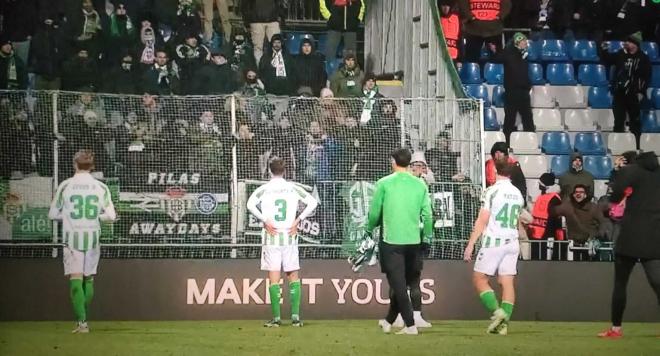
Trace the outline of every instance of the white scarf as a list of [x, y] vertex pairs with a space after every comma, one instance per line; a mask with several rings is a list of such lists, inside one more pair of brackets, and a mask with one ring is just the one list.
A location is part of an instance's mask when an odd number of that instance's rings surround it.
[[167, 66], [168, 65], [160, 66], [157, 63], [153, 65], [155, 69], [158, 70], [158, 78], [157, 82], [160, 86], [162, 80], [164, 79], [167, 84], [169, 84], [169, 72]]
[[[146, 64], [153, 64], [155, 57], [155, 35], [152, 27], [143, 27], [141, 30], [141, 37], [142, 43], [146, 46], [142, 52], [141, 58], [140, 62]], [[149, 34], [146, 32], [150, 30], [152, 32]]]
[[360, 124], [364, 125], [365, 124], [372, 119], [371, 115], [373, 108], [374, 103], [377, 101], [373, 98], [377, 95], [377, 90], [373, 89], [369, 91], [365, 89], [363, 91], [365, 97], [362, 98], [363, 104], [363, 108], [360, 120]]
[[286, 69], [284, 63], [282, 52], [283, 51], [273, 52], [273, 57], [271, 61], [271, 65], [276, 69], [276, 77], [287, 77]]

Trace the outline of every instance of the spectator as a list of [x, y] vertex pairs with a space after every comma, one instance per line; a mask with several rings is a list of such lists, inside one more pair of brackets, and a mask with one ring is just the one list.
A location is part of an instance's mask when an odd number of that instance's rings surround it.
[[4, 32], [3, 36], [13, 44], [16, 57], [20, 58], [23, 63], [28, 63], [28, 56], [30, 45], [30, 39], [34, 36], [38, 21], [37, 12], [37, 0], [5, 1], [0, 2], [0, 16], [3, 20], [0, 28], [0, 32]]
[[237, 160], [238, 166], [238, 179], [261, 179], [259, 165], [259, 157], [262, 153], [260, 146], [261, 140], [252, 132], [250, 124], [246, 121], [239, 122], [238, 129], [237, 142], [236, 144], [238, 156]]
[[240, 3], [243, 16], [243, 20], [246, 25], [249, 25], [254, 51], [255, 62], [259, 64], [264, 53], [263, 46], [265, 40], [271, 42], [272, 36], [281, 32], [278, 18], [285, 18], [286, 10], [285, 6], [286, 2], [281, 0], [244, 0]]
[[328, 61], [336, 58], [337, 48], [343, 36], [344, 43], [344, 52], [356, 52], [356, 35], [359, 24], [363, 21], [365, 12], [365, 5], [364, 0], [319, 0], [320, 10], [322, 16], [327, 22], [328, 31], [327, 32], [327, 41], [325, 51], [325, 56]]
[[603, 42], [601, 56], [606, 63], [614, 66], [615, 70], [612, 79], [613, 95], [614, 99], [612, 109], [615, 119], [614, 132], [624, 132], [626, 119], [630, 130], [636, 136], [637, 148], [639, 149], [641, 131], [640, 112], [640, 102], [644, 99], [649, 84], [652, 68], [648, 57], [639, 47], [642, 41], [641, 32], [630, 34], [624, 43], [624, 48], [611, 55], [607, 50], [608, 46], [607, 42]]
[[7, 38], [0, 41], [0, 89], [5, 90], [9, 89], [14, 90], [20, 89], [23, 90], [27, 88], [28, 81], [27, 70], [25, 63], [21, 58], [17, 56], [14, 50], [13, 45]]
[[546, 260], [547, 250], [551, 248], [552, 254], [552, 259], [557, 260], [566, 255], [566, 244], [550, 245], [545, 241], [549, 238], [562, 241], [564, 240], [564, 232], [562, 228], [562, 222], [560, 218], [556, 216], [550, 216], [551, 211], [561, 204], [561, 198], [559, 194], [559, 188], [555, 183], [555, 175], [552, 173], [543, 173], [539, 179], [538, 183], [541, 194], [537, 197], [532, 210], [532, 221], [529, 225], [529, 234], [531, 249], [531, 258], [534, 260]]
[[589, 39], [600, 43], [604, 37], [604, 30], [606, 26], [606, 14], [607, 6], [606, 1], [600, 0], [596, 1], [592, 0], [578, 0], [575, 6], [573, 16], [573, 27], [576, 39]]
[[231, 46], [231, 51], [228, 55], [228, 59], [235, 74], [235, 79], [237, 83], [243, 84], [245, 81], [244, 73], [249, 68], [256, 68], [257, 66], [255, 61], [253, 49], [245, 39], [244, 34], [235, 34]]
[[152, 26], [151, 20], [147, 19], [143, 19], [141, 22], [141, 27], [139, 31], [139, 41], [135, 50], [137, 59], [138, 57], [141, 68], [145, 70], [154, 64], [157, 47], [162, 45], [162, 41], [158, 39], [157, 33]]
[[259, 68], [260, 76], [263, 80], [266, 88], [266, 92], [270, 94], [288, 96], [293, 95], [297, 89], [296, 84], [297, 83], [296, 74], [297, 69], [295, 66], [294, 58], [283, 49], [283, 40], [280, 34], [276, 34], [271, 37], [271, 48], [269, 52], [261, 57]]
[[527, 189], [524, 175], [520, 167], [520, 165], [514, 158], [509, 155], [509, 147], [507, 143], [503, 142], [495, 142], [490, 150], [491, 158], [487, 160], [485, 165], [486, 183], [487, 187], [494, 184], [496, 175], [495, 164], [495, 160], [507, 160], [512, 166], [511, 180], [512, 184], [518, 188], [525, 199], [527, 198]]
[[236, 88], [235, 77], [228, 62], [225, 54], [221, 52], [213, 52], [211, 55], [211, 61], [206, 64], [197, 71], [193, 80], [193, 83], [196, 87], [192, 94], [203, 95], [219, 95], [232, 93]]
[[104, 82], [103, 91], [107, 93], [124, 94], [140, 94], [140, 86], [137, 81], [138, 75], [138, 71], [134, 63], [133, 58], [130, 54], [125, 54], [121, 59], [120, 64], [116, 65], [110, 70], [106, 79]]
[[614, 38], [622, 39], [631, 34], [642, 30], [643, 17], [651, 16], [651, 13], [643, 8], [641, 0], [611, 0], [609, 7], [610, 10], [608, 15], [612, 24], [612, 34]]
[[106, 34], [105, 45], [105, 50], [104, 52], [106, 56], [105, 61], [109, 66], [113, 66], [120, 62], [123, 56], [131, 46], [134, 38], [135, 28], [131, 18], [127, 15], [127, 11], [125, 3], [127, 0], [115, 2], [114, 11], [109, 18], [109, 29]]
[[344, 57], [344, 65], [334, 73], [330, 79], [330, 88], [336, 97], [340, 98], [353, 97], [362, 97], [363, 94], [360, 85], [362, 83], [364, 75], [357, 62], [355, 54], [349, 51]]
[[145, 71], [142, 78], [143, 92], [158, 95], [171, 95], [179, 92], [179, 79], [178, 74], [168, 63], [168, 56], [164, 50], [156, 50], [155, 63]]
[[511, 132], [515, 131], [516, 115], [520, 113], [523, 126], [523, 130], [527, 132], [535, 132], [535, 128], [531, 106], [531, 100], [530, 96], [531, 84], [528, 73], [527, 52], [528, 44], [526, 36], [519, 32], [514, 34], [512, 41], [504, 50], [499, 57], [503, 64], [504, 68], [505, 110], [503, 130], [507, 143], [509, 143]]
[[480, 57], [482, 47], [485, 43], [487, 49], [491, 52], [491, 56], [497, 53], [501, 50], [501, 36], [503, 29], [503, 19], [507, 17], [511, 9], [511, 0], [459, 0], [459, 8], [464, 26], [463, 31], [465, 35], [466, 44], [464, 57], [466, 62], [478, 62]]
[[412, 155], [411, 164], [411, 170], [413, 175], [417, 177], [422, 179], [427, 185], [435, 182], [433, 171], [429, 169], [423, 152], [419, 151], [415, 151]]
[[2, 154], [3, 163], [0, 169], [0, 177], [5, 177], [15, 179], [22, 179], [26, 173], [31, 172], [32, 138], [33, 135], [30, 128], [30, 123], [28, 119], [27, 109], [23, 103], [15, 98], [2, 97], [0, 100], [0, 130], [3, 134], [3, 138], [0, 147]]
[[[305, 152], [303, 135], [293, 128], [288, 116], [283, 115], [275, 124], [270, 136], [273, 140], [270, 140], [271, 156], [282, 158], [287, 163], [287, 167], [297, 167], [299, 170], [304, 163], [304, 157], [303, 153]], [[286, 173], [289, 179], [299, 179], [300, 177], [293, 169]], [[262, 175], [263, 178], [268, 175]]]
[[[581, 184], [574, 185], [569, 197], [563, 200], [562, 203], [551, 210], [551, 216], [562, 216], [566, 218], [567, 234], [568, 240], [574, 241], [574, 246], [583, 246], [588, 247], [587, 242], [602, 238], [607, 238], [607, 222], [598, 206], [591, 201], [592, 197], [588, 192], [588, 187]], [[573, 251], [575, 260], [589, 260], [590, 251], [585, 250]]]
[[297, 87], [306, 86], [312, 89], [313, 96], [319, 97], [322, 88], [326, 87], [327, 77], [324, 61], [322, 57], [314, 51], [315, 50], [312, 39], [308, 38], [304, 38], [300, 47], [300, 54], [295, 57], [295, 64], [298, 80]]
[[567, 198], [573, 191], [575, 186], [579, 184], [586, 187], [588, 196], [594, 197], [594, 178], [592, 174], [584, 169], [583, 164], [583, 158], [582, 154], [578, 152], [575, 152], [570, 155], [571, 166], [569, 170], [561, 176], [559, 178], [560, 191], [563, 199]]
[[77, 48], [86, 48], [90, 57], [95, 60], [99, 58], [102, 26], [101, 22], [101, 18], [98, 12], [94, 9], [92, 0], [82, 0], [82, 7], [73, 13], [67, 19], [67, 24], [66, 37], [73, 40], [72, 47]]
[[376, 83], [376, 77], [373, 73], [369, 73], [363, 78], [362, 85], [362, 90], [363, 94], [362, 101], [362, 109], [360, 119], [360, 125], [366, 125], [372, 118], [372, 114], [378, 111], [379, 99], [385, 97], [379, 93], [379, 89]]
[[[611, 237], [613, 242], [616, 243], [618, 237], [620, 232], [621, 224], [625, 209], [627, 197], [633, 192], [631, 187], [629, 193], [627, 190], [624, 200], [614, 203], [610, 203], [608, 207], [608, 216], [612, 224], [612, 228]], [[623, 168], [636, 162], [637, 155], [637, 151], [628, 151], [619, 156], [614, 159], [614, 166], [610, 176], [609, 183], [608, 181], [609, 191], [613, 186], [615, 181], [621, 174]], [[600, 198], [609, 200], [611, 193], [606, 196]]]
[[509, 15], [506, 19], [505, 22], [506, 27], [513, 28], [532, 28], [536, 27], [538, 21], [541, 1], [539, 0], [524, 0], [522, 1], [512, 1], [511, 10]]
[[31, 42], [30, 53], [30, 61], [28, 67], [30, 72], [36, 75], [35, 89], [40, 90], [57, 90], [61, 89], [61, 76], [62, 64], [64, 60], [64, 53], [66, 53], [64, 40], [59, 23], [50, 18], [45, 20], [37, 26], [37, 30]]
[[210, 50], [204, 45], [198, 43], [197, 33], [190, 33], [185, 36], [185, 42], [176, 47], [176, 56], [175, 60], [178, 67], [181, 85], [181, 89], [184, 94], [189, 94], [193, 93], [195, 84], [193, 80], [197, 72], [206, 61], [210, 60]]
[[220, 18], [220, 22], [222, 25], [224, 42], [228, 44], [231, 40], [232, 28], [229, 18], [229, 9], [227, 0], [202, 0], [203, 6], [203, 31], [204, 35], [203, 39], [206, 44], [211, 43], [213, 35], [214, 3], [216, 5]]
[[192, 0], [179, 0], [177, 5], [175, 31], [180, 36], [187, 36], [190, 34], [195, 34], [195, 37], [202, 32], [202, 26], [200, 14], [201, 14], [201, 10], [198, 1]]
[[336, 122], [335, 127], [331, 132], [332, 139], [336, 144], [336, 152], [333, 171], [335, 180], [351, 180], [362, 179], [365, 174], [365, 169], [367, 162], [370, 158], [365, 150], [365, 143], [368, 138], [364, 129], [358, 125], [357, 115], [353, 115], [349, 114], [342, 118], [344, 122]]
[[367, 141], [367, 145], [366, 152], [370, 152], [372, 156], [368, 161], [369, 165], [366, 170], [368, 173], [367, 180], [376, 180], [388, 174], [391, 169], [391, 161], [390, 153], [396, 149], [406, 145], [402, 145], [402, 136], [400, 120], [397, 116], [397, 107], [393, 100], [385, 99], [380, 106], [378, 118], [370, 121], [366, 127], [368, 134], [371, 139]]
[[228, 157], [230, 150], [228, 145], [220, 127], [214, 120], [214, 113], [209, 110], [204, 110], [199, 119], [199, 123], [193, 131], [193, 141], [195, 145], [189, 158], [190, 169], [193, 170], [203, 169], [203, 174], [213, 181], [222, 181], [222, 177], [229, 177]]
[[81, 88], [91, 88], [92, 91], [97, 88], [97, 82], [99, 73], [97, 64], [95, 59], [89, 55], [89, 51], [82, 46], [75, 55], [63, 63], [62, 70], [62, 90], [75, 91]]
[[454, 62], [458, 62], [459, 54], [460, 28], [461, 26], [457, 8], [456, 7], [456, 0], [438, 0], [438, 6], [440, 14], [440, 22], [450, 57]]
[[567, 34], [567, 30], [570, 30], [575, 8], [575, 0], [551, 0], [548, 5], [548, 13], [547, 22], [555, 38], [564, 38], [571, 39], [573, 34]]
[[245, 96], [252, 97], [264, 96], [266, 94], [265, 87], [263, 83], [259, 77], [257, 71], [253, 69], [248, 69], [245, 74], [245, 83], [240, 91], [240, 94]]
[[458, 170], [458, 160], [461, 154], [452, 150], [449, 132], [442, 131], [437, 134], [432, 147], [425, 152], [425, 156], [428, 159], [430, 170], [434, 172], [436, 180], [439, 182], [449, 182], [453, 181], [458, 182], [464, 182], [466, 177]]
[[316, 182], [330, 180], [332, 171], [331, 173], [332, 152], [336, 146], [333, 141], [328, 137], [318, 121], [312, 121], [309, 126], [307, 134], [305, 138], [306, 143], [303, 147], [303, 151], [298, 155], [299, 169], [298, 179], [308, 184], [315, 184]]

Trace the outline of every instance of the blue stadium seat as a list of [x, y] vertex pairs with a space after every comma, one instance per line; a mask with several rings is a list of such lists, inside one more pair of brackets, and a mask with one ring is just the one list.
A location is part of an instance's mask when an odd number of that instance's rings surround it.
[[584, 155], [605, 155], [607, 152], [607, 150], [600, 132], [581, 132], [576, 134], [575, 139], [574, 145], [574, 149]]
[[504, 107], [504, 87], [501, 85], [497, 85], [493, 87], [492, 96], [492, 104], [496, 107]]
[[490, 101], [488, 95], [488, 91], [486, 86], [482, 84], [471, 84], [467, 85], [464, 85], [465, 90], [467, 95], [476, 99], [484, 99], [484, 106], [490, 106]]
[[503, 84], [503, 64], [493, 63], [486, 63], [484, 69], [484, 78], [488, 84]]
[[658, 45], [654, 42], [642, 42], [641, 46], [641, 50], [646, 53], [649, 58], [650, 61], [654, 63], [660, 62], [660, 56], [658, 48]]
[[295, 55], [299, 54], [300, 50], [300, 46], [304, 37], [306, 35], [300, 32], [289, 32], [286, 37], [286, 47], [289, 53], [293, 55]]
[[529, 40], [528, 43], [528, 55], [527, 60], [530, 62], [537, 62], [541, 61], [541, 44], [539, 41], [535, 41]]
[[583, 165], [585, 170], [589, 172], [593, 175], [595, 179], [609, 179], [612, 169], [612, 161], [609, 156], [601, 155], [597, 155], [593, 156], [589, 155], [585, 155], [583, 161]]
[[605, 66], [600, 64], [581, 64], [578, 69], [578, 80], [580, 84], [587, 86], [607, 86], [608, 82], [607, 75], [607, 71]]
[[459, 76], [461, 80], [462, 84], [481, 84], [483, 81], [481, 77], [480, 68], [478, 63], [463, 63], [463, 64], [459, 72]]
[[588, 94], [588, 103], [591, 108], [602, 109], [611, 108], [613, 99], [612, 95], [610, 92], [609, 88], [605, 86], [601, 87], [590, 87]]
[[316, 45], [316, 50], [321, 53], [324, 53], [327, 42], [327, 33], [324, 33], [317, 35], [317, 40], [318, 38]]
[[581, 40], [577, 40], [572, 43], [570, 49], [570, 54], [571, 58], [575, 61], [588, 62], [599, 62], [598, 50], [594, 41]]
[[544, 153], [554, 155], [567, 155], [571, 153], [572, 149], [570, 143], [570, 138], [567, 132], [560, 132], [552, 131], [550, 132], [545, 132], [542, 137], [541, 148]]
[[333, 58], [335, 59], [326, 60], [326, 62], [325, 66], [328, 77], [335, 73], [336, 70], [340, 67], [343, 62], [343, 59], [339, 58]]
[[500, 125], [497, 119], [497, 115], [495, 109], [491, 107], [485, 107], [484, 110], [484, 129], [487, 131], [499, 131], [500, 129]]
[[605, 41], [609, 43], [608, 53], [614, 53], [619, 51], [619, 50], [623, 48], [623, 41], [613, 40], [611, 41]]
[[481, 48], [480, 52], [480, 56], [479, 61], [481, 62], [485, 62], [491, 59], [491, 52], [487, 49], [485, 45]]
[[651, 93], [651, 97], [650, 99], [653, 103], [655, 108], [658, 109], [660, 109], [660, 88], [654, 88]]
[[660, 118], [654, 110], [643, 110], [640, 117], [641, 123], [641, 128], [642, 132], [647, 133], [660, 133]]
[[649, 86], [652, 87], [656, 88], [660, 87], [660, 65], [653, 65], [652, 68], [652, 75], [651, 82]]
[[548, 81], [551, 85], [576, 85], [577, 82], [574, 76], [574, 69], [572, 63], [552, 63], [547, 65], [546, 77]]
[[568, 61], [569, 59], [567, 51], [566, 46], [563, 40], [543, 40], [541, 47], [541, 59], [544, 61]]
[[530, 80], [532, 85], [545, 85], [546, 81], [545, 82], [543, 71], [543, 66], [539, 63], [529, 63], [528, 68], [528, 72]]
[[569, 170], [570, 164], [570, 155], [558, 155], [552, 157], [551, 162], [551, 172], [558, 176], [562, 175]]

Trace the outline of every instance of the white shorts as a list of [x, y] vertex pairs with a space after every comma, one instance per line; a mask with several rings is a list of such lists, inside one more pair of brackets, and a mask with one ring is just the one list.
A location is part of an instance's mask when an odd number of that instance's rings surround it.
[[86, 276], [96, 275], [100, 256], [100, 248], [98, 245], [97, 247], [84, 251], [75, 250], [68, 247], [63, 247], [63, 255], [64, 273], [65, 275], [76, 274], [82, 274]]
[[496, 247], [481, 248], [478, 252], [474, 266], [474, 271], [485, 274], [494, 277], [496, 270], [498, 275], [517, 275], [517, 263], [520, 252], [519, 241], [516, 239], [515, 241]]
[[268, 271], [278, 271], [290, 272], [300, 270], [299, 259], [298, 245], [274, 246], [266, 246], [262, 246], [261, 261], [261, 270]]

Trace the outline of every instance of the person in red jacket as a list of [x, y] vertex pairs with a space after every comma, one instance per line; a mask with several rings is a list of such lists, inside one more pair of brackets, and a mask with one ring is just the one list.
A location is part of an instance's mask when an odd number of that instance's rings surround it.
[[509, 156], [509, 145], [505, 142], [495, 142], [491, 149], [491, 158], [486, 161], [485, 171], [486, 181], [486, 188], [494, 184], [496, 180], [496, 176], [495, 161], [500, 160], [507, 160], [512, 166], [512, 171], [511, 178], [512, 184], [518, 188], [525, 199], [526, 203], [527, 194], [526, 181], [523, 173], [518, 162], [513, 157]]
[[548, 238], [564, 241], [564, 234], [562, 227], [561, 218], [549, 214], [553, 209], [561, 204], [561, 198], [559, 194], [559, 186], [555, 184], [556, 176], [552, 173], [543, 173], [539, 179], [539, 187], [542, 194], [538, 196], [532, 209], [532, 221], [529, 225], [529, 231], [528, 236], [531, 240], [531, 258], [534, 260], [545, 260], [549, 248], [552, 252], [552, 259], [557, 260], [566, 255], [566, 244], [552, 245], [546, 242]]
[[455, 0], [438, 0], [438, 7], [440, 14], [440, 22], [445, 39], [449, 54], [454, 62], [458, 61], [459, 53], [460, 22], [456, 7], [455, 6]]

